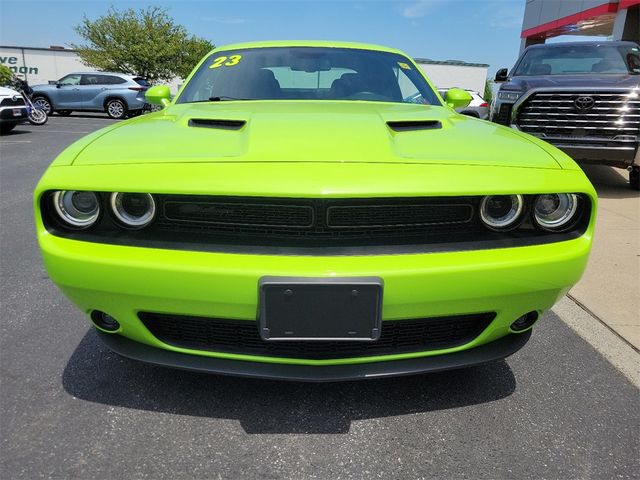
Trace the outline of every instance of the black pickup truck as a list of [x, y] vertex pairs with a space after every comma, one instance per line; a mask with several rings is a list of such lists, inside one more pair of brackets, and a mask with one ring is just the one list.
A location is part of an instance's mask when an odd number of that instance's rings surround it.
[[545, 140], [564, 151], [579, 163], [593, 163], [628, 169], [631, 187], [638, 190], [640, 186], [640, 46], [633, 42], [610, 42], [583, 42], [534, 45], [525, 49], [509, 74], [506, 68], [498, 71], [494, 81], [502, 83], [491, 108], [491, 120], [520, 130]]

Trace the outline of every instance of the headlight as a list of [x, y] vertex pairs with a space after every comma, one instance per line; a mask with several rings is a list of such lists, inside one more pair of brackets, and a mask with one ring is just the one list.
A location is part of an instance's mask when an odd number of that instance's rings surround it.
[[534, 206], [534, 218], [537, 225], [546, 230], [558, 231], [563, 229], [570, 225], [576, 214], [578, 205], [577, 195], [561, 193], [563, 194], [546, 194], [540, 195], [536, 198]]
[[100, 205], [98, 197], [95, 193], [86, 191], [55, 191], [53, 198], [54, 208], [61, 220], [68, 225], [81, 229], [89, 227], [95, 223], [98, 218], [100, 211]]
[[498, 94], [498, 98], [505, 101], [514, 102], [520, 97], [521, 93], [519, 92], [503, 91], [499, 91]]
[[111, 194], [110, 202], [113, 213], [117, 219], [123, 226], [136, 229], [141, 228], [147, 225], [153, 220], [155, 213], [155, 203], [153, 198], [150, 194], [144, 193], [125, 193], [117, 192]]
[[486, 226], [494, 230], [508, 230], [517, 227], [523, 211], [524, 203], [522, 195], [495, 195], [484, 197], [481, 203], [480, 210], [481, 219]]

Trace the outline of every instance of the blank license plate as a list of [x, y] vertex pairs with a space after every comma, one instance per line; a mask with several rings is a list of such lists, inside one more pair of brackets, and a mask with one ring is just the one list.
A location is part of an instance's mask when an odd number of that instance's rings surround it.
[[382, 279], [377, 277], [319, 278], [282, 277], [263, 277], [259, 284], [260, 303], [259, 316], [259, 328], [262, 339], [269, 341], [299, 340], [312, 341], [375, 341], [380, 337], [383, 284]]

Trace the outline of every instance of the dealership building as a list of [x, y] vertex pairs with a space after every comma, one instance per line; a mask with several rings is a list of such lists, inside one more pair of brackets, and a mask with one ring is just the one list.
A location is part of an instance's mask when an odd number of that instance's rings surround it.
[[[90, 70], [82, 62], [74, 50], [54, 46], [47, 48], [40, 48], [17, 46], [0, 46], [0, 64], [6, 65], [15, 73], [27, 80], [30, 85], [43, 84], [57, 80], [70, 72]], [[416, 61], [438, 88], [458, 87], [483, 92], [489, 64], [471, 63], [456, 60], [438, 61], [419, 57]], [[169, 83], [171, 90], [175, 93], [182, 82], [179, 78]]]
[[526, 4], [521, 37], [521, 51], [528, 46], [543, 43], [548, 38], [565, 35], [605, 36], [615, 40], [627, 40], [640, 42], [640, 0], [611, 0], [604, 2], [600, 0], [527, 0]]

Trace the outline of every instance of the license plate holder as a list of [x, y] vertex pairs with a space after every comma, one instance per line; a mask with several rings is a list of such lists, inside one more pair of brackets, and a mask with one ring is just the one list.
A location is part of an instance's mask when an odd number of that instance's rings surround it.
[[328, 278], [288, 277], [262, 277], [259, 283], [259, 312], [258, 319], [260, 335], [264, 341], [375, 341], [379, 339], [381, 328], [383, 281], [378, 277], [350, 277]]

